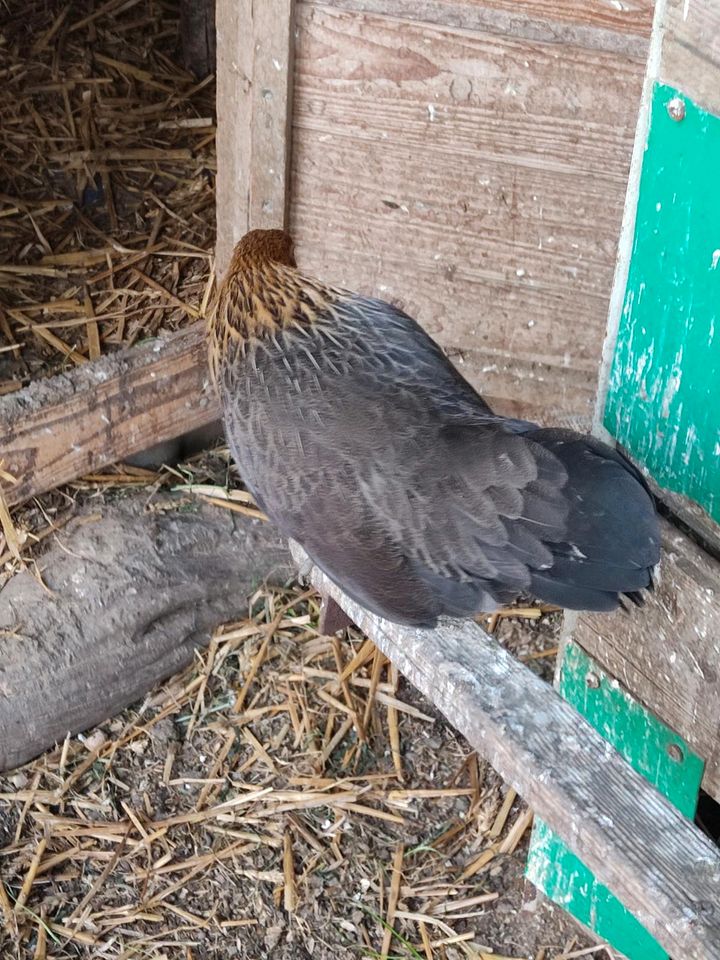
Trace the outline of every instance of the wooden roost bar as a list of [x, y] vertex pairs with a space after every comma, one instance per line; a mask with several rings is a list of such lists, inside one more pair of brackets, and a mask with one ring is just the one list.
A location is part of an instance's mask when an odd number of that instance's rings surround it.
[[[720, 192], [712, 169], [720, 153], [720, 14], [715, 0], [378, 0], [219, 0], [217, 8], [218, 108], [218, 273], [224, 270], [233, 242], [250, 227], [288, 225], [295, 238], [299, 263], [308, 273], [399, 304], [423, 323], [463, 372], [501, 412], [611, 433], [647, 471], [663, 502], [665, 554], [659, 586], [641, 613], [568, 619], [557, 692], [538, 681], [472, 624], [419, 632], [393, 627], [361, 611], [317, 573], [311, 574], [532, 805], [538, 815], [529, 871], [539, 885], [635, 960], [665, 957], [720, 960], [720, 854], [691, 823], [699, 786], [720, 800], [719, 464], [720, 354], [718, 288]], [[4, 498], [10, 505], [218, 417], [218, 406], [207, 382], [203, 324], [96, 362], [0, 399], [1, 447]]]

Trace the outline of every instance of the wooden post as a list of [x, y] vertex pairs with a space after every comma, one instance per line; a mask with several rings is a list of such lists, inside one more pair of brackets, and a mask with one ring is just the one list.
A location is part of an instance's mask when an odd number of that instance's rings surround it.
[[[331, 596], [424, 695], [428, 697], [515, 789], [655, 937], [673, 956], [705, 960], [720, 960], [720, 851], [625, 761], [569, 704], [472, 622], [446, 621], [432, 631], [396, 626], [365, 611], [315, 567], [310, 576], [317, 588]], [[293, 555], [298, 565], [306, 565], [308, 559], [293, 545]]]
[[235, 242], [249, 229], [286, 226], [290, 153], [290, 126], [293, 36], [293, 0], [264, 0], [260, 4], [247, 0], [217, 0], [217, 27], [218, 88], [217, 97], [217, 230], [216, 267], [219, 278], [224, 274]]

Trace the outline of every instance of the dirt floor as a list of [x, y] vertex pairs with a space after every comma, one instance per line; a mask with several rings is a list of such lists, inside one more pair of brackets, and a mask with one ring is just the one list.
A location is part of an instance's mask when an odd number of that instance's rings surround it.
[[[415, 691], [403, 682], [372, 644], [353, 632], [341, 640], [316, 635], [317, 598], [298, 586], [264, 590], [251, 599], [251, 616], [221, 629], [195, 665], [122, 715], [42, 756], [38, 761], [0, 780], [0, 892], [5, 918], [0, 944], [1, 957], [226, 958], [336, 958], [415, 957], [449, 960], [490, 956], [550, 960], [577, 955], [589, 945], [563, 913], [545, 904], [524, 903], [523, 865], [531, 817], [521, 801]], [[497, 630], [514, 652], [546, 675], [550, 671], [557, 623], [546, 617], [538, 622], [502, 621]]]

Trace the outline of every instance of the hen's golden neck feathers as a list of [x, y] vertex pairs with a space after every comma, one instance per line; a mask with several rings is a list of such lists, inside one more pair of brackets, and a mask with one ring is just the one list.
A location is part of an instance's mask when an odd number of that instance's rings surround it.
[[273, 263], [296, 268], [292, 239], [285, 231], [277, 229], [270, 230], [253, 230], [244, 235], [240, 241], [236, 244], [226, 278], [250, 267], [260, 267]]
[[233, 343], [244, 352], [246, 344], [273, 337], [282, 329], [314, 324], [335, 298], [337, 291], [302, 276], [296, 271], [292, 239], [282, 230], [254, 230], [245, 235], [236, 246], [227, 272], [219, 288], [209, 324], [211, 370], [216, 380], [222, 362]]

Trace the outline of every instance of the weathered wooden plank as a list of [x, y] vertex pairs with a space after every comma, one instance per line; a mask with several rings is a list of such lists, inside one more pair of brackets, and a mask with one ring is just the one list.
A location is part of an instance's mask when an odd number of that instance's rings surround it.
[[290, 148], [290, 125], [293, 36], [293, 0], [263, 0], [262, 4], [247, 0], [219, 0], [217, 8], [218, 56], [217, 129], [217, 206], [218, 240], [216, 254], [218, 276], [223, 274], [229, 261], [233, 245], [249, 229], [285, 226]]
[[[332, 597], [423, 694], [429, 698], [585, 863], [624, 903], [663, 946], [675, 956], [704, 960], [720, 959], [720, 857], [719, 850], [621, 758], [584, 719], [551, 688], [511, 657], [495, 640], [471, 622], [445, 622], [433, 631], [398, 627], [368, 613], [344, 595], [328, 578], [315, 568], [310, 574], [313, 584]], [[307, 558], [295, 548], [296, 562], [307, 570]]]
[[659, 79], [681, 90], [697, 104], [720, 117], [720, 6], [716, 0], [667, 0], [662, 56]]
[[720, 564], [668, 523], [663, 522], [663, 558], [659, 581], [653, 594], [649, 595], [643, 608], [631, 617], [621, 613], [604, 616], [585, 614], [568, 623], [569, 634], [624, 686], [632, 696], [644, 703], [656, 716], [688, 741], [694, 751], [706, 761], [703, 788], [720, 801], [720, 632]]
[[511, 12], [516, 16], [520, 13], [539, 20], [546, 20], [551, 23], [566, 22], [604, 28], [618, 32], [637, 33], [646, 37], [650, 35], [653, 16], [654, 0], [626, 0], [616, 3], [605, 0], [538, 0], [482, 0], [489, 6], [498, 8]]
[[181, 499], [161, 494], [155, 504], [163, 510], [147, 511], [144, 493], [104, 507], [102, 517], [92, 515], [97, 505], [72, 520], [42, 558], [43, 583], [29, 569], [12, 576], [0, 593], [0, 772], [20, 765], [59, 741], [104, 720], [143, 696], [164, 678], [185, 667], [219, 624], [238, 616], [246, 598], [268, 577], [282, 583], [291, 571], [286, 545], [271, 525], [199, 503], [193, 512], [182, 508]]
[[[596, 366], [603, 334], [643, 68], [642, 59], [596, 49], [520, 39], [302, 3], [298, 6], [291, 223], [301, 263], [309, 272], [404, 305], [450, 352], [474, 351], [473, 383], [484, 388], [483, 367], [498, 373], [487, 392], [502, 402], [515, 401], [518, 391], [548, 409], [585, 414], [592, 408], [596, 386]], [[538, 362], [551, 371], [540, 391], [528, 374]]]
[[19, 482], [2, 486], [6, 499], [11, 505], [164, 441], [219, 419], [219, 404], [208, 380], [204, 324], [199, 324], [177, 335], [152, 341], [77, 368], [63, 375], [34, 382], [29, 387], [0, 398], [0, 462]]
[[[718, 527], [709, 517], [720, 519], [720, 490], [713, 465], [719, 458], [711, 413], [720, 401], [717, 389], [718, 346], [715, 336], [718, 279], [711, 205], [717, 206], [717, 192], [712, 189], [713, 156], [718, 153], [720, 114], [720, 10], [712, 0], [658, 0], [644, 91], [640, 112], [602, 363], [595, 417], [596, 430], [608, 429], [650, 473], [659, 486], [673, 492], [665, 501], [710, 546], [718, 540]], [[703, 519], [692, 499], [679, 504], [677, 494], [692, 498], [710, 513]], [[670, 116], [667, 105], [677, 99]]]
[[651, 29], [654, 0], [643, 0], [615, 5], [602, 0], [580, 3], [574, 0], [448, 0], [312, 0], [317, 5], [326, 5], [340, 10], [383, 15], [442, 26], [492, 33], [511, 38], [585, 46], [590, 49], [603, 49], [631, 55], [643, 56]]

